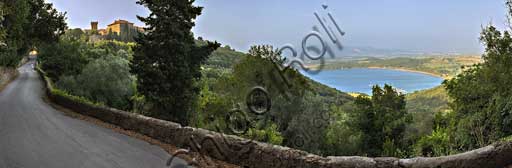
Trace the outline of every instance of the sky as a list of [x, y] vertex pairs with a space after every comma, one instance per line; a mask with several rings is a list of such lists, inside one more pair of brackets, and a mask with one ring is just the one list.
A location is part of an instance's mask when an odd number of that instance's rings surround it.
[[[195, 4], [204, 7], [203, 14], [196, 20], [196, 26], [193, 30], [196, 37], [200, 36], [209, 40], [214, 40], [242, 51], [247, 51], [251, 45], [260, 44], [268, 44], [279, 46], [289, 43], [299, 45], [304, 37], [316, 26], [321, 28], [319, 23], [316, 19], [314, 14], [315, 10], [322, 16], [326, 16], [327, 11], [331, 13], [340, 27], [346, 34], [340, 38], [344, 46], [352, 46], [371, 47], [385, 49], [398, 49], [431, 52], [453, 52], [474, 54], [483, 52], [478, 38], [482, 27], [491, 23], [501, 29], [505, 27], [505, 11], [504, 0], [371, 0], [228, 0], [196, 0]], [[147, 16], [150, 12], [142, 6], [137, 5], [135, 0], [47, 0], [53, 3], [58, 10], [67, 12], [69, 27], [90, 28], [90, 21], [99, 21], [102, 28], [116, 19], [124, 19], [133, 22], [137, 25], [145, 25], [136, 19], [136, 15]], [[328, 5], [327, 10], [322, 9], [322, 5]], [[320, 29], [321, 34], [325, 36], [325, 31]]]

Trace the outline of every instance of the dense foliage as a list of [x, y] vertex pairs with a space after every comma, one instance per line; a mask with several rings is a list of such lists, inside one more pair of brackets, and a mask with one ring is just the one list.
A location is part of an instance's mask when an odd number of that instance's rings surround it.
[[[481, 39], [485, 47], [485, 52], [482, 57], [483, 62], [469, 67], [463, 72], [452, 79], [444, 82], [448, 95], [451, 99], [450, 107], [452, 111], [448, 111], [444, 113], [437, 113], [434, 118], [434, 130], [432, 134], [421, 138], [415, 146], [415, 150], [417, 154], [438, 156], [460, 152], [485, 146], [497, 141], [504, 139], [512, 135], [512, 111], [510, 107], [510, 103], [512, 99], [512, 90], [507, 86], [510, 86], [512, 77], [512, 67], [509, 65], [512, 60], [512, 39], [508, 30], [501, 32], [491, 25], [482, 30]], [[507, 6], [512, 12], [512, 1], [507, 1]], [[512, 14], [509, 12], [509, 19]]]
[[82, 51], [84, 47], [83, 43], [79, 41], [61, 41], [63, 42], [43, 46], [40, 50], [39, 57], [39, 61], [42, 63], [41, 66], [46, 72], [49, 77], [54, 81], [58, 81], [61, 76], [70, 76], [79, 74], [83, 68], [89, 61], [86, 56], [84, 56]]
[[355, 127], [363, 133], [362, 142], [362, 150], [366, 152], [369, 156], [400, 156], [404, 155], [407, 146], [403, 139], [406, 126], [410, 121], [411, 119], [405, 108], [406, 104], [405, 100], [405, 96], [388, 85], [383, 86], [385, 87], [374, 86], [373, 90], [373, 94], [371, 98], [364, 96], [358, 96], [355, 101], [356, 107]]
[[7, 44], [5, 44], [6, 32], [6, 25], [4, 25], [5, 16], [7, 15], [7, 6], [6, 8], [4, 1], [0, 2], [0, 45], [3, 46]]
[[51, 3], [47, 3], [43, 0], [7, 0], [0, 3], [1, 14], [0, 39], [0, 66], [8, 66], [12, 67], [17, 66], [22, 57], [26, 55], [31, 48], [36, 48], [42, 44], [51, 43], [58, 41], [60, 35], [63, 34], [66, 28], [65, 17], [65, 13], [60, 13], [55, 9]]
[[73, 36], [73, 31], [68, 31], [59, 42], [41, 47], [39, 55], [40, 66], [44, 69], [48, 77], [56, 83], [56, 87], [72, 95], [82, 97], [93, 102], [129, 111], [132, 107], [131, 97], [135, 95], [135, 78], [130, 72], [129, 61], [132, 57], [133, 51], [132, 50], [133, 44], [114, 41], [103, 41], [95, 43], [88, 43], [68, 37]]
[[189, 114], [193, 110], [194, 102], [199, 91], [196, 83], [201, 76], [200, 67], [214, 50], [219, 47], [219, 43], [209, 43], [204, 46], [200, 46], [196, 45], [191, 30], [194, 25], [194, 19], [201, 14], [202, 8], [193, 6], [193, 0], [177, 0], [173, 1], [159, 0], [140, 0], [138, 3], [148, 8], [152, 13], [147, 18], [139, 17], [139, 19], [147, 25], [146, 31], [137, 41], [138, 45], [135, 50], [135, 54], [131, 65], [132, 73], [137, 76], [137, 90], [148, 102], [153, 103], [150, 114], [151, 116], [155, 116], [187, 125]]
[[57, 87], [70, 92], [74, 95], [85, 97], [96, 102], [104, 103], [112, 107], [123, 109], [130, 109], [131, 107], [130, 99], [135, 93], [134, 77], [129, 72], [129, 61], [118, 55], [113, 55], [111, 54], [92, 61], [84, 67], [81, 73], [75, 76], [63, 76], [56, 84]]
[[454, 135], [453, 139], [457, 148], [462, 149], [470, 149], [483, 146], [512, 134], [512, 110], [509, 105], [512, 99], [512, 91], [510, 87], [512, 76], [512, 68], [509, 62], [512, 61], [512, 39], [508, 31], [501, 33], [492, 26], [488, 26], [482, 33], [481, 39], [485, 45], [486, 50], [483, 56], [484, 63], [479, 64], [472, 67], [452, 80], [445, 82], [448, 93], [453, 99], [452, 109], [454, 109], [456, 121], [455, 131], [458, 133]]
[[424, 136], [429, 135], [435, 128], [434, 122], [436, 114], [440, 114], [449, 113], [451, 110], [449, 106], [450, 99], [443, 85], [434, 88], [425, 90], [418, 91], [410, 94], [406, 94], [406, 108], [412, 117], [412, 122], [408, 126], [406, 132], [406, 140], [413, 142]]

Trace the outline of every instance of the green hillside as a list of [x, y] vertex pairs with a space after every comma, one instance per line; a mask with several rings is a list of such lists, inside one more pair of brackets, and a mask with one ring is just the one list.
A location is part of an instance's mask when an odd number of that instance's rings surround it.
[[[416, 71], [428, 73], [446, 78], [449, 78], [454, 76], [462, 71], [461, 66], [469, 66], [480, 62], [481, 61], [479, 56], [426, 56], [428, 57], [413, 58], [407, 57], [385, 58], [373, 58], [373, 57], [356, 60], [330, 62], [325, 65], [325, 69], [333, 69], [356, 68], [383, 68], [396, 69]], [[319, 65], [310, 65], [314, 67]]]
[[[234, 50], [229, 46], [224, 46], [219, 48], [211, 54], [205, 65], [206, 70], [202, 70], [204, 74], [210, 75], [210, 77], [219, 77], [218, 73], [227, 73], [233, 70], [233, 66], [240, 62], [243, 59], [249, 55], [242, 52]], [[334, 103], [340, 101], [345, 102], [353, 100], [353, 97], [346, 93], [342, 92], [330, 87], [310, 79], [302, 75], [301, 75], [308, 83], [313, 92], [321, 96], [326, 98], [326, 101]], [[205, 44], [205, 41], [200, 40], [196, 41], [199, 45]], [[214, 74], [217, 73], [217, 75]]]
[[449, 100], [450, 100], [444, 87], [445, 86], [439, 86], [434, 88], [426, 90], [418, 91], [406, 95], [406, 108], [408, 112], [412, 114], [413, 118], [413, 122], [408, 129], [410, 136], [417, 137], [425, 135], [430, 134], [434, 125], [434, 117], [436, 113], [445, 112], [449, 111], [450, 109], [448, 105]]

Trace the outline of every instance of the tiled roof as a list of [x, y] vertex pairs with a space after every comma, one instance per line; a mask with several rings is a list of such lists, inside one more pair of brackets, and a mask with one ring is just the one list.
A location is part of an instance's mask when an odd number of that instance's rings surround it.
[[109, 26], [117, 24], [132, 24], [132, 25], [134, 24], [130, 22], [125, 20], [117, 20], [113, 23], [108, 25]]

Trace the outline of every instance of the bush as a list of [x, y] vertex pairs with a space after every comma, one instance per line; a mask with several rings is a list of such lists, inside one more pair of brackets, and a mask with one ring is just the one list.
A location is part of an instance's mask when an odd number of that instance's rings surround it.
[[41, 63], [42, 68], [53, 81], [58, 81], [61, 76], [71, 76], [78, 75], [82, 70], [85, 65], [87, 65], [89, 61], [87, 57], [81, 52], [84, 48], [84, 44], [78, 41], [69, 41], [63, 40], [60, 42], [45, 46], [40, 49], [39, 56], [38, 58]]
[[326, 132], [326, 145], [324, 150], [326, 155], [331, 156], [352, 156], [356, 155], [363, 154], [361, 150], [361, 143], [362, 133], [358, 130], [354, 129], [350, 122], [354, 119], [348, 114], [354, 110], [350, 108], [354, 105], [348, 103], [340, 107], [332, 106], [331, 111], [332, 121], [329, 125]]
[[[211, 91], [205, 83], [203, 86], [198, 100], [198, 104], [195, 111], [194, 115], [192, 115], [191, 122], [193, 126], [207, 129], [216, 131], [218, 125], [219, 128], [226, 128], [225, 121], [224, 122], [225, 117], [232, 108], [232, 104], [228, 98], [220, 95]], [[220, 131], [228, 131], [227, 129], [219, 130]]]
[[278, 131], [278, 127], [276, 124], [272, 124], [262, 129], [259, 129], [251, 128], [244, 137], [256, 140], [256, 141], [265, 142], [275, 145], [281, 145], [284, 139], [280, 132]]
[[125, 110], [131, 108], [130, 98], [134, 95], [135, 91], [134, 83], [135, 79], [129, 72], [129, 68], [128, 61], [117, 56], [108, 55], [93, 61], [88, 64], [78, 76], [64, 76], [57, 82], [56, 86], [74, 95], [81, 96], [96, 102], [102, 102], [109, 106]]
[[105, 41], [100, 41], [92, 44], [91, 48], [101, 49], [105, 50], [109, 53], [116, 53], [121, 50], [123, 50], [127, 52], [130, 56], [130, 58], [133, 54], [133, 48], [134, 48], [136, 44], [134, 43], [128, 43], [116, 41], [111, 41], [103, 40]]
[[[397, 91], [389, 85], [385, 85], [383, 88], [376, 86], [373, 87], [373, 95], [371, 98], [360, 96], [356, 99], [355, 103], [357, 107], [356, 110], [355, 126], [363, 133], [362, 143], [363, 151], [370, 156], [387, 156], [387, 154], [392, 154], [392, 156], [402, 155], [402, 151], [406, 151], [408, 147], [402, 138], [404, 138], [406, 125], [410, 123], [412, 119], [409, 113], [405, 109], [406, 104], [405, 100], [405, 96]], [[389, 148], [396, 148], [396, 150], [392, 150]]]
[[82, 97], [76, 96], [70, 94], [65, 91], [53, 88], [52, 90], [51, 88], [51, 94], [54, 95], [64, 97], [69, 99], [73, 101], [74, 102], [76, 102], [89, 105], [92, 106], [103, 106], [103, 104], [99, 103], [93, 102], [87, 99]]
[[21, 61], [22, 57], [18, 55], [15, 49], [7, 47], [1, 47], [0, 45], [0, 66], [9, 67], [16, 67], [19, 63]]
[[420, 139], [414, 146], [415, 154], [421, 156], [430, 156], [428, 157], [437, 156], [450, 155], [452, 150], [450, 148], [451, 146], [449, 137], [447, 129], [446, 129], [439, 127], [433, 131], [431, 135], [425, 136], [421, 138]]

